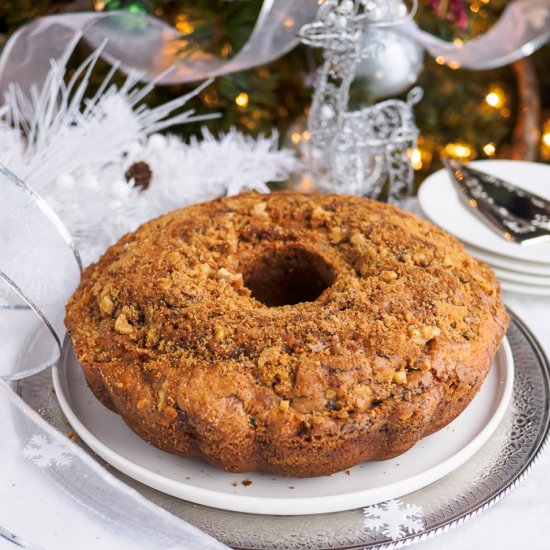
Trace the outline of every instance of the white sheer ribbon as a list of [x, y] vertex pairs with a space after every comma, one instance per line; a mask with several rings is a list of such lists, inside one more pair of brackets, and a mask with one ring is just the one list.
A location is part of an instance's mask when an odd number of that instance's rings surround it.
[[34, 84], [40, 85], [47, 73], [50, 59], [59, 57], [65, 50], [67, 43], [76, 35], [82, 35], [83, 40], [95, 49], [107, 40], [102, 56], [110, 62], [119, 61], [123, 70], [135, 69], [143, 73], [143, 79], [149, 81], [172, 69], [160, 79], [162, 84], [174, 84], [194, 81], [242, 70], [269, 62], [281, 56], [297, 44], [296, 35], [301, 26], [312, 19], [318, 6], [315, 1], [275, 0], [265, 0], [255, 27], [246, 45], [230, 61], [202, 51], [187, 58], [178, 57], [181, 34], [174, 28], [156, 18], [147, 15], [123, 11], [80, 13], [49, 16], [35, 20], [18, 30], [5, 45], [0, 62], [0, 91], [5, 90], [10, 82], [17, 81], [25, 92]]
[[[12, 363], [0, 363], [0, 378], [7, 380], [19, 379], [36, 373], [51, 365], [58, 359], [65, 331], [63, 321], [64, 305], [78, 284], [82, 267], [79, 255], [66, 228], [44, 200], [8, 170], [0, 165], [0, 298], [0, 321], [16, 314], [20, 317], [27, 315], [26, 329], [44, 331], [49, 338], [37, 338], [32, 351], [33, 362], [19, 369]], [[37, 329], [35, 323], [38, 318], [40, 322]]]
[[[231, 60], [223, 59], [203, 51], [186, 58], [178, 55], [180, 32], [155, 17], [123, 11], [78, 13], [48, 16], [34, 20], [17, 31], [7, 42], [0, 58], [0, 92], [6, 90], [9, 83], [17, 81], [25, 92], [34, 84], [40, 85], [47, 74], [50, 59], [59, 57], [64, 52], [68, 42], [78, 35], [94, 49], [107, 40], [102, 56], [110, 62], [119, 61], [123, 70], [135, 69], [142, 72], [146, 81], [157, 78], [173, 66], [173, 70], [162, 76], [161, 84], [175, 84], [195, 81], [242, 70], [267, 63], [281, 56], [297, 44], [296, 34], [302, 25], [312, 21], [318, 7], [316, 0], [265, 0], [255, 27], [247, 43]], [[422, 44], [432, 56], [439, 57], [453, 67], [481, 70], [504, 65], [530, 54], [550, 38], [550, 0], [515, 0], [508, 5], [498, 22], [485, 34], [466, 42], [461, 46], [441, 40], [422, 30], [413, 21], [400, 25], [400, 30]]]
[[476, 70], [486, 70], [506, 65], [531, 54], [547, 42], [550, 38], [550, 0], [515, 0], [508, 5], [500, 18], [488, 32], [460, 45], [444, 41], [422, 30], [413, 22], [406, 22], [400, 30], [421, 44], [434, 57], [439, 57], [441, 61], [454, 68], [462, 68]]
[[[0, 448], [0, 461], [3, 470], [2, 477], [18, 487], [17, 498], [13, 499], [8, 512], [4, 511], [0, 526], [0, 536], [11, 538], [9, 534], [19, 528], [14, 540], [25, 549], [43, 545], [41, 538], [45, 536], [30, 528], [22, 532], [20, 527], [14, 525], [16, 515], [25, 516], [30, 513], [29, 521], [37, 514], [36, 501], [42, 501], [46, 507], [52, 501], [70, 517], [72, 508], [76, 502], [75, 519], [84, 513], [84, 523], [93, 532], [94, 521], [98, 523], [97, 532], [107, 531], [108, 537], [137, 550], [214, 550], [228, 548], [210, 536], [151, 502], [107, 471], [86, 452], [52, 427], [15, 394], [5, 381], [0, 380], [0, 412], [4, 421], [11, 418], [11, 426], [3, 427], [3, 442]], [[68, 547], [67, 540], [60, 536], [64, 548]]]

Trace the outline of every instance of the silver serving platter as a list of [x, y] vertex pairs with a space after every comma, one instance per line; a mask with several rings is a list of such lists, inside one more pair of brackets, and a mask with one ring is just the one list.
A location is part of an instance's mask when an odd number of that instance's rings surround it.
[[[419, 520], [421, 527], [414, 532], [405, 528], [400, 536], [387, 536], [384, 529], [372, 529], [365, 526], [363, 509], [335, 513], [306, 516], [278, 516], [256, 515], [225, 511], [186, 502], [154, 490], [114, 470], [96, 455], [97, 460], [119, 478], [155, 503], [235, 549], [267, 550], [274, 549], [392, 549], [423, 540], [451, 529], [489, 508], [512, 490], [528, 473], [540, 455], [549, 438], [550, 428], [550, 364], [529, 329], [510, 311], [511, 321], [507, 335], [512, 349], [515, 365], [515, 378], [512, 402], [500, 426], [482, 449], [462, 467], [430, 486], [400, 498], [401, 506], [409, 505], [421, 510]], [[18, 389], [22, 397], [48, 421], [66, 434], [70, 428], [55, 398], [49, 372], [45, 372], [19, 382]], [[93, 454], [80, 440], [81, 446]]]

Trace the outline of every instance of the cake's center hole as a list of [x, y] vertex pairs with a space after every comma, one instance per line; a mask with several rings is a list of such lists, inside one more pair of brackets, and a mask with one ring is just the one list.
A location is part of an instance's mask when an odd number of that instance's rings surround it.
[[315, 301], [326, 288], [332, 285], [336, 277], [334, 270], [320, 255], [298, 246], [291, 246], [280, 250], [272, 250], [256, 258], [243, 272], [244, 285], [248, 288], [255, 299], [271, 307], [296, 304], [302, 302]]

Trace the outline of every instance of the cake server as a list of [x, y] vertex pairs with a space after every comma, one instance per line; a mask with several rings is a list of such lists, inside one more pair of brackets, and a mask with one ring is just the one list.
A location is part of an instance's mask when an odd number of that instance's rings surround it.
[[490, 227], [505, 239], [524, 245], [536, 244], [541, 242], [550, 240], [550, 201], [516, 186], [501, 179], [472, 168], [454, 159], [447, 158], [442, 161], [450, 173], [453, 182], [459, 190], [461, 195], [466, 201]]

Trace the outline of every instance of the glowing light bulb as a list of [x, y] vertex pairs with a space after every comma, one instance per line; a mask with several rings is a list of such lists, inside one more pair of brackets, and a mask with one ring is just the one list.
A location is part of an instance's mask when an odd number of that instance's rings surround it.
[[450, 156], [454, 158], [461, 159], [467, 159], [471, 158], [473, 152], [471, 146], [465, 143], [461, 142], [451, 143], [447, 144], [445, 148], [445, 152]]
[[247, 93], [246, 92], [242, 92], [237, 95], [235, 99], [235, 103], [240, 107], [245, 109], [248, 105], [249, 101], [249, 97]]
[[489, 142], [483, 146], [483, 151], [486, 155], [490, 157], [495, 155], [496, 151], [496, 147], [494, 143], [495, 142]]
[[423, 166], [422, 157], [420, 150], [418, 148], [414, 148], [416, 149], [412, 150], [410, 160], [411, 158], [411, 164], [414, 170], [421, 170]]
[[295, 22], [293, 18], [289, 17], [287, 17], [284, 21], [283, 25], [284, 23], [285, 28], [289, 29], [293, 27], [295, 24]]
[[185, 34], [189, 34], [193, 33], [194, 29], [194, 25], [192, 24], [187, 16], [182, 14], [176, 15], [175, 25], [178, 31], [185, 35]]
[[503, 107], [506, 102], [506, 97], [503, 89], [498, 86], [493, 86], [485, 96], [485, 102], [490, 106], [496, 109]]
[[221, 56], [225, 58], [230, 56], [232, 52], [232, 47], [230, 43], [226, 43], [221, 49], [220, 52]]
[[540, 148], [542, 159], [546, 160], [550, 159], [550, 118], [544, 122], [542, 131], [541, 144]]

